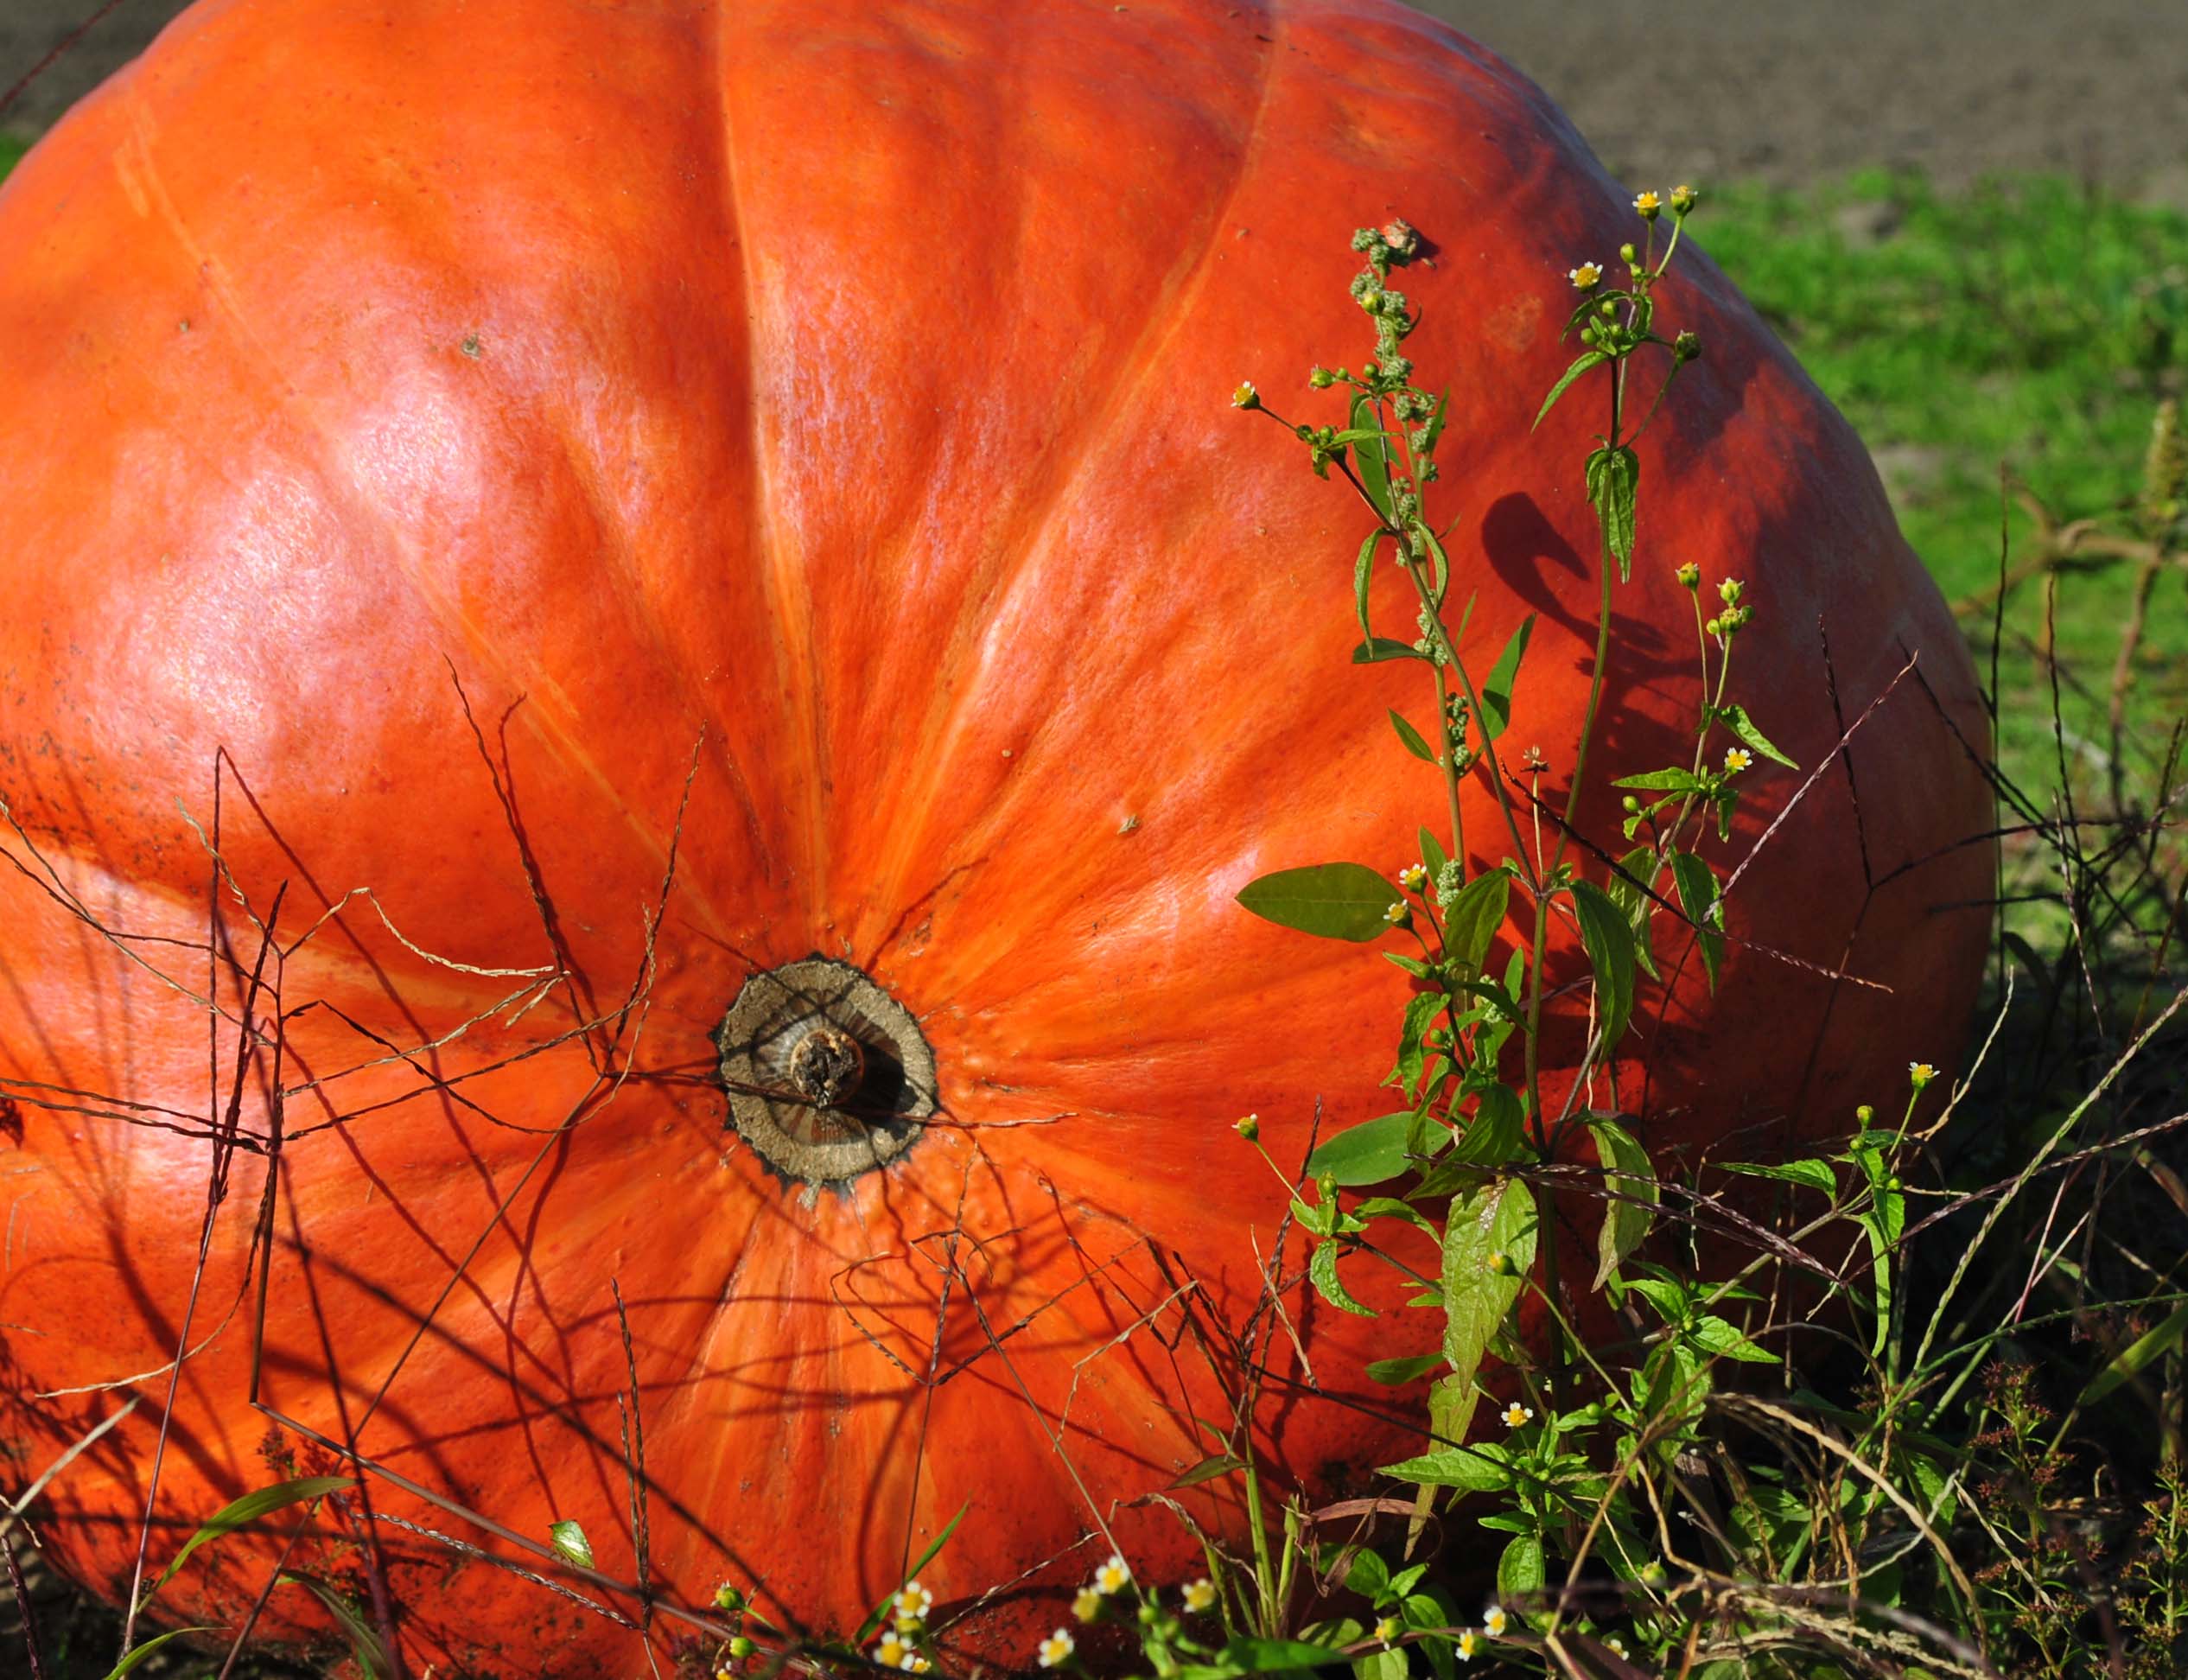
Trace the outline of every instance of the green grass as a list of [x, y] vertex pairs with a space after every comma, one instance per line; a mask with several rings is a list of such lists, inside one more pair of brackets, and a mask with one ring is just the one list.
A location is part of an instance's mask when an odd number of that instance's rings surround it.
[[[2001, 462], [2063, 521], [2109, 515], [2134, 496], [2153, 417], [2160, 398], [2188, 381], [2188, 215], [2094, 196], [2063, 180], [2016, 178], [1948, 194], [1912, 176], [1873, 172], [1809, 192], [1733, 188], [1710, 199], [1695, 231], [1853, 423], [1880, 459], [1904, 530], [1951, 601], [1965, 603], [1994, 586], [1999, 568]], [[2098, 740], [2104, 708], [2098, 699], [2107, 690], [2133, 584], [2128, 568], [2064, 579], [2057, 608], [2057, 638], [2069, 729]], [[2153, 596], [2130, 716], [2140, 721], [2178, 716], [2188, 690], [2188, 619], [2177, 573]], [[2056, 777], [2046, 697], [2036, 684], [2007, 686], [2000, 739], [2007, 770], [2032, 786]], [[2045, 614], [2040, 580], [2008, 595], [2006, 639], [2040, 640]], [[2010, 517], [2015, 557], [2031, 550], [2035, 523], [2017, 506]], [[1962, 619], [1979, 646], [1989, 639], [1988, 614], [1979, 608]]]

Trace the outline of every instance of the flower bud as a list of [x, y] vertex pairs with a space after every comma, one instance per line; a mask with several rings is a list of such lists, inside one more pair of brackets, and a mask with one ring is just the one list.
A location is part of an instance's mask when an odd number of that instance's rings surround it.
[[1260, 1130], [1257, 1113], [1246, 1115], [1235, 1123], [1234, 1129], [1243, 1139], [1250, 1142], [1257, 1141]]
[[1336, 377], [1329, 369], [1317, 366], [1310, 372], [1309, 385], [1317, 389], [1326, 389], [1336, 382]]
[[743, 1635], [732, 1637], [728, 1645], [728, 1653], [733, 1658], [741, 1660], [749, 1658], [754, 1654], [756, 1647], [753, 1640]]
[[1335, 1202], [1339, 1187], [1333, 1172], [1325, 1172], [1317, 1180], [1317, 1187], [1320, 1201], [1326, 1206]]
[[1232, 400], [1234, 406], [1241, 410], [1249, 411], [1259, 409], [1262, 405], [1257, 391], [1250, 380], [1240, 383], [1234, 391]]
[[1721, 581], [1719, 589], [1720, 598], [1728, 606], [1738, 605], [1744, 588], [1740, 581], [1728, 577]]
[[1855, 1110], [1855, 1117], [1859, 1123], [1866, 1130], [1874, 1122], [1875, 1111], [1873, 1105], [1864, 1104], [1858, 1106]]
[[1630, 793], [1624, 796], [1621, 801], [1622, 809], [1629, 814], [1638, 814], [1641, 809], [1641, 803], [1637, 796]]
[[1690, 590], [1698, 590], [1700, 570], [1697, 563], [1689, 562], [1677, 567], [1675, 575], [1680, 584]]
[[1619, 254], [1621, 259], [1630, 266], [1638, 263], [1638, 253], [1636, 246], [1630, 241], [1621, 245], [1619, 249]]
[[1701, 343], [1697, 334], [1691, 331], [1682, 331], [1674, 338], [1673, 353], [1676, 361], [1682, 364], [1698, 359], [1701, 353]]
[[1670, 206], [1676, 215], [1682, 217], [1692, 212], [1698, 201], [1699, 194], [1696, 188], [1688, 183], [1680, 183], [1672, 189], [1670, 199]]
[[732, 1585], [724, 1584], [718, 1588], [714, 1596], [715, 1606], [724, 1612], [734, 1613], [744, 1609], [746, 1601], [743, 1594]]

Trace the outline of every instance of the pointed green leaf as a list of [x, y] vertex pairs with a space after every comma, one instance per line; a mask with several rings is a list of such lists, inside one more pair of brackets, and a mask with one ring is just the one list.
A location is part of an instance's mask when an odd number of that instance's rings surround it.
[[1443, 1363], [1443, 1356], [1439, 1352], [1386, 1359], [1370, 1363], [1365, 1368], [1368, 1377], [1377, 1384], [1396, 1386], [1410, 1383], [1427, 1374]]
[[1657, 856], [1654, 847], [1644, 846], [1633, 849], [1620, 859], [1606, 882], [1606, 892], [1628, 920], [1634, 934], [1636, 959], [1639, 969], [1653, 980], [1660, 979], [1651, 949], [1651, 924], [1656, 904], [1644, 885], [1652, 880], [1657, 866]]
[[1618, 779], [1612, 785], [1622, 788], [1659, 791], [1665, 790], [1680, 792], [1699, 791], [1707, 785], [1687, 769], [1673, 767]]
[[1574, 881], [1570, 887], [1583, 943], [1596, 979], [1596, 1009], [1606, 1051], [1622, 1036], [1630, 1016], [1634, 996], [1635, 961], [1631, 926], [1608, 895], [1588, 881]]
[[1589, 457], [1586, 472], [1587, 485], [1607, 551], [1618, 561], [1620, 582], [1629, 582], [1634, 543], [1639, 462], [1631, 447], [1602, 448]]
[[1459, 964], [1466, 979], [1479, 974], [1496, 935], [1503, 926], [1507, 915], [1511, 878], [1502, 867], [1482, 873], [1464, 886], [1446, 913], [1444, 921], [1444, 951], [1447, 961]]
[[1282, 870], [1257, 878], [1239, 892], [1237, 901], [1256, 915], [1285, 926], [1319, 936], [1358, 942], [1371, 940], [1391, 928], [1386, 912], [1402, 898], [1399, 890], [1371, 868], [1341, 862]]
[[108, 1671], [103, 1680], [121, 1680], [171, 1641], [194, 1633], [217, 1631], [207, 1626], [196, 1626], [165, 1631], [136, 1646]]
[[1484, 739], [1492, 741], [1501, 735], [1510, 721], [1512, 707], [1512, 695], [1519, 666], [1527, 647], [1536, 617], [1530, 613], [1512, 634], [1500, 657], [1482, 684], [1480, 694], [1482, 716], [1478, 721]]
[[1447, 856], [1436, 837], [1425, 824], [1418, 830], [1422, 860], [1428, 873], [1429, 884], [1432, 889], [1441, 876], [1447, 860]]
[[1414, 1115], [1409, 1110], [1360, 1123], [1332, 1136], [1311, 1154], [1306, 1164], [1307, 1176], [1312, 1180], [1332, 1174], [1341, 1187], [1378, 1184], [1402, 1174], [1409, 1165], [1404, 1147]]
[[1533, 1265], [1537, 1241], [1537, 1221], [1533, 1196], [1523, 1180], [1508, 1177], [1484, 1181], [1453, 1197], [1447, 1219], [1441, 1276], [1446, 1310], [1445, 1356], [1452, 1366], [1451, 1382], [1471, 1395], [1486, 1350], [1504, 1324]]
[[1691, 852], [1675, 850], [1670, 857], [1682, 907], [1695, 927], [1709, 989], [1714, 992], [1724, 956], [1723, 905], [1719, 882], [1708, 862]]
[[1427, 656], [1416, 651], [1410, 644], [1387, 638], [1371, 636], [1361, 646], [1353, 650], [1351, 661], [1358, 665], [1402, 659], [1426, 659]]
[[1514, 1475], [1508, 1448], [1499, 1442], [1485, 1442], [1476, 1445], [1444, 1446], [1427, 1454], [1380, 1468], [1378, 1473], [1426, 1486], [1453, 1487], [1469, 1492], [1498, 1492], [1512, 1485]]
[[1434, 763], [1436, 755], [1427, 741], [1405, 717], [1393, 708], [1387, 710], [1391, 723], [1402, 743], [1412, 754], [1426, 762]]
[[1767, 739], [1753, 723], [1742, 706], [1735, 703], [1709, 708], [1711, 715], [1729, 728], [1740, 741], [1756, 753], [1788, 767], [1797, 769], [1798, 766]]
[[191, 1536], [163, 1572], [144, 1593], [146, 1600], [173, 1578], [195, 1550], [247, 1526], [275, 1511], [355, 1487], [354, 1478], [341, 1476], [320, 1476], [288, 1480], [246, 1493], [219, 1511]]
[[2188, 1304], [2183, 1305], [2112, 1359], [2083, 1390], [2079, 1403], [2085, 1406], [2098, 1402], [2138, 1375], [2165, 1353], [2179, 1346], [2188, 1333]]
[[1373, 560], [1383, 532], [1378, 529], [1371, 531], [1362, 542], [1356, 561], [1354, 582], [1357, 615], [1364, 641], [1371, 645], [1374, 640], [1370, 621], [1369, 595]]
[[1659, 1187], [1647, 1151], [1632, 1134], [1612, 1117], [1590, 1112], [1587, 1121], [1606, 1173], [1606, 1187], [1614, 1200], [1608, 1200], [1599, 1238], [1599, 1268], [1593, 1286], [1598, 1291], [1646, 1236], [1659, 1200]]
[[1603, 351], [1591, 350], [1579, 355], [1561, 377], [1546, 397], [1530, 430], [1538, 427], [1558, 400], [1576, 380], [1594, 367], [1611, 360]]
[[304, 1588], [328, 1611], [348, 1640], [355, 1663], [364, 1680], [374, 1680], [396, 1672], [394, 1664], [379, 1632], [355, 1600], [328, 1581], [307, 1575], [283, 1572], [279, 1581]]
[[1545, 1557], [1543, 1543], [1538, 1532], [1517, 1535], [1507, 1545], [1498, 1565], [1497, 1580], [1498, 1595], [1506, 1600], [1523, 1600], [1542, 1590], [1545, 1580]]
[[1356, 473], [1377, 514], [1387, 523], [1391, 518], [1392, 505], [1385, 442], [1375, 403], [1364, 394], [1355, 395], [1351, 411], [1351, 428], [1343, 437], [1353, 446]]
[[1828, 1161], [1812, 1158], [1773, 1164], [1739, 1162], [1718, 1162], [1721, 1169], [1743, 1175], [1778, 1180], [1816, 1189], [1827, 1195], [1836, 1195], [1838, 1186], [1836, 1174]]
[[1325, 1240], [1316, 1246], [1310, 1259], [1309, 1275], [1317, 1289], [1330, 1304], [1352, 1314], [1371, 1318], [1377, 1316], [1375, 1311], [1358, 1301], [1344, 1287], [1337, 1273], [1338, 1244]]

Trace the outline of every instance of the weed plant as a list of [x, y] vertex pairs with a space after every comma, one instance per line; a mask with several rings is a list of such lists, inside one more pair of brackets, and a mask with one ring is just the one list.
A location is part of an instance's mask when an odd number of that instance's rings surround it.
[[[1240, 1537], [1200, 1536], [1205, 1568], [1191, 1581], [1142, 1580], [1122, 1555], [1102, 1562], [1026, 1667], [1209, 1679], [1348, 1669], [1361, 1680], [1499, 1669], [1590, 1680], [2084, 1676], [2155, 1680], [2188, 1669], [2188, 1516], [2181, 1511], [2188, 1206], [2178, 1142], [2188, 1117], [2188, 989], [2181, 987], [2183, 722], [2153, 731], [2136, 661], [2176, 627], [2121, 614], [2099, 665], [2144, 723], [2091, 735], [2071, 723], [2079, 641], [2000, 640], [1991, 668], [2047, 701], [2041, 783], [2000, 772], [2001, 913], [1987, 1029], [1970, 1074], [1951, 1086], [1923, 1064], [1804, 1158], [1672, 1178], [1610, 1104], [1584, 1107], [1651, 971], [1651, 926], [1690, 933], [1713, 983], [1722, 947], [1728, 821], [1755, 758], [1784, 756], [1740, 698], [1738, 640], [1757, 609], [1740, 580], [1680, 573], [1693, 599], [1701, 702], [1691, 757], [1657, 767], [1590, 764], [1584, 724], [1572, 785], [1595, 773], [1626, 792], [1628, 851], [1608, 869], [1531, 819], [1536, 768], [1506, 743], [1532, 620], [1479, 672], [1455, 654], [1466, 612], [1431, 513], [1444, 398], [1415, 380], [1403, 277], [1419, 237], [1400, 221], [1358, 233], [1353, 294], [1375, 340], [1366, 361], [1308, 374], [1343, 423], [1284, 422], [1310, 468], [1358, 500], [1367, 528], [1354, 560], [1361, 662], [1419, 665], [1427, 725], [1393, 713], [1395, 746], [1428, 766], [1421, 851], [1391, 878], [1360, 863], [1305, 864], [1252, 882], [1243, 908], [1309, 934], [1377, 943], [1422, 988], [1394, 1028], [1402, 1111], [1331, 1136], [1303, 1163], [1264, 1159], [1298, 1243], [1269, 1264], [1268, 1303], [1307, 1282], [1337, 1311], [1368, 1314], [1347, 1279], [1391, 1257], [1393, 1231], [1432, 1240], [1441, 1263], [1407, 1308], [1434, 1324], [1435, 1351], [1371, 1371], [1393, 1385], [1434, 1374], [1418, 1453], [1385, 1468], [1389, 1497], [1317, 1509], [1266, 1473], [1251, 1450], [1260, 1371], [1241, 1355], [1236, 1414], [1187, 1481], [1230, 1481], [1248, 1518]], [[1574, 361], [1542, 406], [1586, 391], [1611, 417], [1596, 449], [1575, 464], [1600, 526], [1597, 672], [1605, 668], [1614, 595], [1633, 564], [1640, 436], [1703, 347], [1657, 318], [1656, 293], [1699, 195], [1644, 194], [1618, 271], [1572, 270]], [[918, 1576], [949, 1530], [858, 1629], [835, 1641], [803, 1638], [728, 1584], [678, 1645], [680, 1670], [701, 1677], [943, 1670], [949, 1629]], [[71, 1673], [231, 1672], [245, 1629], [214, 1629], [227, 1653], [200, 1659], [135, 1626], [192, 1556], [284, 1512], [342, 1505], [365, 1463], [285, 1474], [212, 1517], [148, 1570], [117, 1661]], [[2159, 581], [2179, 549], [2188, 461], [2157, 424], [2127, 453], [2137, 473], [2078, 538]], [[1549, 1101], [1540, 1063], [1544, 949], [1569, 925], [1593, 973], [1593, 1033], [1572, 1098]], [[1456, 788], [1478, 765], [1497, 792], [1504, 862], [1470, 878]], [[342, 1584], [301, 1578], [345, 1632], [359, 1673], [394, 1670], [380, 1624]], [[565, 1523], [533, 1540], [544, 1571], [615, 1593], [583, 1532]], [[1778, 1194], [1785, 1219], [1727, 1260], [1722, 1192]], [[1560, 1277], [1558, 1248], [1536, 1236], [1558, 1209], [1598, 1231], [1593, 1275]], [[1414, 590], [1413, 634], [1371, 622], [1365, 578], [1395, 563]], [[1600, 1301], [1629, 1332], [1614, 1347], [1581, 1333], [1572, 1303]], [[2047, 568], [2051, 620], [2077, 625], [2077, 570]], [[2032, 483], [2030, 519], [2056, 546], [2071, 525]], [[1498, 964], [1491, 952], [1513, 914], [1528, 937]], [[1242, 385], [1236, 406], [1274, 419], [1263, 394]], [[1597, 1165], [1562, 1145], [1585, 1130]], [[1262, 1148], [1250, 1115], [1236, 1148]], [[1523, 1306], [1545, 1333], [1517, 1333]]]

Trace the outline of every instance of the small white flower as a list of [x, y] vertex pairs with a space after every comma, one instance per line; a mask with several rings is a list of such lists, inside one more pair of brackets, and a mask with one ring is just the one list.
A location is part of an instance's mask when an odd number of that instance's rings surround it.
[[1632, 201], [1634, 209], [1646, 219], [1653, 220], [1659, 213], [1662, 207], [1661, 196], [1655, 191], [1644, 191], [1635, 196]]
[[1104, 1600], [1103, 1594], [1091, 1586], [1081, 1589], [1075, 1596], [1072, 1604], [1072, 1611], [1076, 1619], [1082, 1623], [1091, 1623], [1099, 1617]]
[[1741, 748], [1727, 748], [1724, 759], [1724, 768], [1727, 773], [1737, 773], [1748, 768], [1752, 761], [1751, 753]]
[[1603, 271], [1600, 265], [1592, 261], [1586, 261], [1568, 271], [1568, 279], [1576, 289], [1586, 290], [1593, 289], [1600, 282]]
[[1424, 865], [1415, 863], [1406, 866], [1400, 870], [1398, 878], [1402, 886], [1410, 891], [1419, 891], [1427, 880], [1427, 871]]
[[1492, 1603], [1485, 1607], [1483, 1618], [1485, 1632], [1492, 1639], [1501, 1639], [1506, 1632], [1509, 1623], [1507, 1613], [1500, 1604]]
[[894, 1613], [900, 1622], [906, 1620], [924, 1622], [932, 1611], [933, 1600], [932, 1593], [915, 1580], [906, 1583], [896, 1596]]
[[902, 1670], [909, 1666], [910, 1660], [918, 1655], [916, 1648], [897, 1633], [890, 1632], [883, 1635], [875, 1646], [873, 1653], [875, 1663], [881, 1667]]
[[1616, 1635], [1606, 1636], [1604, 1642], [1606, 1647], [1620, 1658], [1625, 1660], [1628, 1656], [1628, 1651], [1622, 1639]]
[[1482, 1641], [1481, 1635], [1474, 1630], [1467, 1629], [1460, 1632], [1455, 1641], [1456, 1654], [1460, 1661], [1471, 1661], [1479, 1650]]
[[1075, 1640], [1068, 1629], [1059, 1626], [1050, 1636], [1040, 1642], [1038, 1651], [1038, 1664], [1043, 1668], [1056, 1668], [1068, 1660], [1075, 1649]]
[[1204, 1613], [1214, 1607], [1217, 1598], [1216, 1588], [1210, 1579], [1203, 1577], [1186, 1584], [1182, 1594], [1184, 1608], [1190, 1613]]
[[1383, 920], [1393, 926], [1400, 925], [1407, 920], [1409, 913], [1408, 907], [1402, 901], [1396, 901], [1388, 906], [1383, 914]]
[[1917, 1061], [1909, 1063], [1909, 1072], [1911, 1083], [1918, 1090], [1925, 1085], [1936, 1077], [1936, 1068], [1928, 1063]]
[[1508, 1428], [1517, 1429], [1530, 1422], [1535, 1415], [1530, 1408], [1517, 1401], [1514, 1401], [1504, 1409], [1501, 1416]]
[[1129, 1566], [1121, 1554], [1113, 1553], [1095, 1572], [1092, 1586], [1094, 1591], [1105, 1595], [1118, 1593], [1131, 1583], [1131, 1576]]

